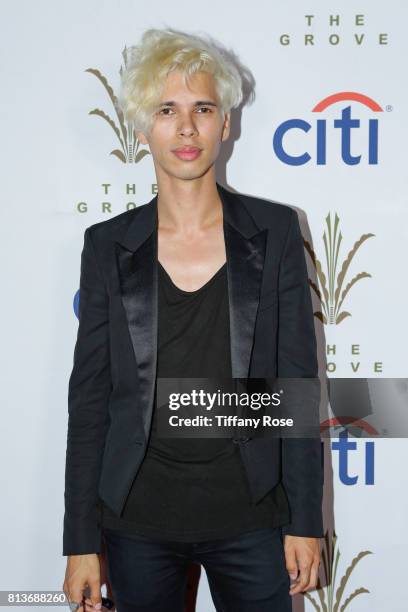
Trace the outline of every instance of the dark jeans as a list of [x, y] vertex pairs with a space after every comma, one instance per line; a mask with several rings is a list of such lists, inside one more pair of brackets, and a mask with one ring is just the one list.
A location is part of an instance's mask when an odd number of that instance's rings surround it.
[[104, 529], [108, 563], [108, 575], [115, 600], [117, 612], [184, 612], [184, 606], [189, 563], [200, 563], [205, 569], [216, 612], [292, 612], [292, 599], [289, 594], [290, 580], [286, 570], [281, 531], [280, 527], [255, 530], [235, 537], [196, 543], [185, 543], [157, 540], [143, 536], [124, 536], [113, 530]]

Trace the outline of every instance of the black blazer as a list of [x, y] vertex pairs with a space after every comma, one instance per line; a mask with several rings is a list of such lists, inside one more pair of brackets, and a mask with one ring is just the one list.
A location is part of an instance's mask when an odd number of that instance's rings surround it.
[[[101, 551], [102, 535], [100, 521], [101, 498], [118, 516], [145, 455], [152, 418], [157, 352], [157, 195], [148, 203], [85, 229], [80, 278], [79, 325], [68, 392], [68, 428], [66, 456], [63, 555], [97, 553]], [[218, 192], [222, 201], [230, 312], [232, 374], [233, 378], [318, 377], [314, 321], [302, 238], [296, 212], [288, 206], [228, 191], [217, 183]], [[317, 439], [242, 438], [239, 445], [254, 502], [258, 501], [280, 481], [285, 489], [291, 513], [291, 523], [283, 527], [283, 533], [320, 538], [323, 534], [322, 517], [322, 494], [323, 478], [321, 444]]]

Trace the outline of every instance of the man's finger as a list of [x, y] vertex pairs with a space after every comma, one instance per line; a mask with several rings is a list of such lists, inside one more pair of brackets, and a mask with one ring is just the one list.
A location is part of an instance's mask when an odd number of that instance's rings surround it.
[[300, 579], [299, 583], [302, 588], [303, 590], [309, 582], [310, 581], [311, 569], [311, 563], [305, 562], [303, 562], [300, 566]]
[[310, 580], [308, 584], [305, 588], [305, 590], [313, 589], [316, 588], [318, 578], [319, 566], [319, 560], [317, 563], [313, 563], [310, 574]]
[[298, 566], [297, 566], [295, 550], [293, 547], [292, 549], [291, 549], [287, 551], [285, 549], [285, 556], [286, 568], [291, 579], [294, 580], [297, 578], [298, 572]]
[[69, 590], [68, 599], [69, 603], [75, 602], [81, 604], [79, 608], [78, 607], [77, 612], [84, 612], [84, 607], [82, 602], [83, 600], [83, 593], [82, 589], [76, 588], [70, 591]]
[[86, 598], [85, 601], [85, 612], [97, 612], [101, 610], [102, 610], [102, 602], [101, 602], [94, 604], [92, 600], [90, 598]]
[[90, 590], [90, 598], [92, 601], [95, 610], [101, 609], [102, 596], [101, 595], [101, 585], [99, 580], [93, 580], [89, 582]]
[[297, 583], [291, 587], [290, 592], [293, 594], [298, 593], [304, 590], [310, 579], [311, 565], [303, 562], [299, 567], [300, 571]]

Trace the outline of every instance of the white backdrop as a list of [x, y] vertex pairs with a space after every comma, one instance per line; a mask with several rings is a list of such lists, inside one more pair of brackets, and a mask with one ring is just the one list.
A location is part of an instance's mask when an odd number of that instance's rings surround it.
[[[78, 287], [80, 255], [85, 227], [125, 211], [128, 201], [140, 206], [151, 199], [156, 180], [151, 156], [129, 165], [109, 153], [119, 146], [114, 132], [102, 117], [88, 112], [97, 108], [115, 118], [113, 106], [100, 80], [86, 69], [100, 70], [117, 94], [123, 47], [133, 45], [147, 27], [172, 27], [198, 33], [206, 32], [235, 50], [256, 80], [256, 101], [234, 117], [232, 137], [217, 169], [218, 180], [228, 188], [288, 204], [298, 209], [304, 237], [311, 241], [327, 276], [323, 233], [328, 231], [325, 217], [338, 215], [342, 238], [337, 273], [356, 241], [364, 234], [374, 234], [361, 245], [352, 260], [343, 288], [360, 272], [371, 274], [352, 285], [341, 308], [351, 314], [336, 324], [316, 322], [322, 371], [325, 367], [325, 346], [329, 346], [330, 377], [407, 377], [406, 361], [408, 293], [406, 283], [408, 220], [406, 189], [407, 93], [405, 70], [407, 4], [396, 0], [347, 2], [256, 0], [249, 4], [241, 0], [207, 1], [203, 3], [123, 0], [17, 1], [2, 2], [2, 124], [3, 144], [2, 251], [3, 403], [1, 461], [2, 492], [0, 590], [60, 590], [67, 560], [62, 555], [63, 492], [67, 413], [67, 390], [77, 326], [73, 302]], [[336, 589], [353, 558], [363, 551], [372, 551], [358, 562], [347, 584], [342, 602], [360, 586], [370, 591], [353, 598], [346, 610], [399, 612], [404, 609], [407, 498], [405, 468], [408, 452], [405, 440], [374, 440], [374, 484], [365, 483], [366, 439], [359, 439], [348, 455], [348, 474], [359, 476], [355, 485], [343, 484], [339, 474], [339, 451], [326, 442], [326, 527], [334, 528], [329, 506], [334, 500], [334, 521], [340, 552]], [[309, 152], [311, 160], [299, 166], [282, 162], [273, 146], [274, 133], [283, 122], [295, 119], [310, 123], [309, 131], [293, 128], [283, 137], [283, 147], [290, 156]], [[351, 155], [362, 155], [359, 164], [346, 164], [341, 154], [341, 130], [333, 125], [348, 109], [361, 125], [351, 129]], [[353, 91], [377, 103], [377, 110], [347, 95], [318, 113], [312, 109], [326, 97]], [[326, 123], [327, 163], [316, 164], [317, 120]], [[378, 125], [378, 163], [368, 163], [368, 128], [370, 119]], [[213, 612], [204, 571], [199, 588], [197, 612]], [[294, 610], [317, 610], [301, 595], [295, 597]], [[314, 44], [305, 44], [305, 35], [312, 35]]]

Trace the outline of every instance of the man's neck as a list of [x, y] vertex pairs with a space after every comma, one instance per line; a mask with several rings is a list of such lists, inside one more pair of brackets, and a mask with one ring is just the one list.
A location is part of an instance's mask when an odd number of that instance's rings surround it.
[[209, 175], [193, 180], [164, 180], [158, 181], [158, 199], [157, 203], [159, 224], [159, 228], [171, 230], [176, 233], [195, 233], [222, 220], [222, 206], [214, 176]]

